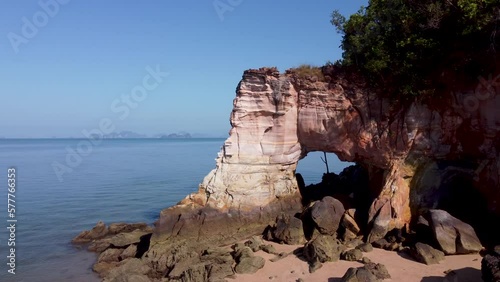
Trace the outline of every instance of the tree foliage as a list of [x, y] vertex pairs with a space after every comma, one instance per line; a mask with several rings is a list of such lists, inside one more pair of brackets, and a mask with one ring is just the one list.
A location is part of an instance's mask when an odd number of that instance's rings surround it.
[[363, 7], [347, 19], [337, 11], [332, 12], [331, 22], [343, 36], [342, 42], [343, 56], [341, 65], [355, 67], [368, 77], [371, 83], [387, 93], [406, 98], [437, 93], [451, 83], [465, 79], [476, 79], [478, 75], [488, 75], [497, 70], [497, 57], [498, 39], [496, 34], [500, 27], [500, 0], [370, 0], [368, 7]]

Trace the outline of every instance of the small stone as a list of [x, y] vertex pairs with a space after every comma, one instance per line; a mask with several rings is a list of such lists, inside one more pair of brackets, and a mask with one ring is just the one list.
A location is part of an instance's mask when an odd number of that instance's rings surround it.
[[263, 245], [261, 246], [261, 250], [265, 252], [270, 254], [274, 254], [277, 255], [278, 253], [276, 249], [275, 249], [273, 245], [267, 244], [268, 245]]
[[389, 241], [388, 243], [386, 239], [381, 239], [377, 240], [373, 242], [372, 241], [372, 246], [376, 248], [379, 248], [384, 249], [388, 247], [389, 245]]
[[372, 263], [372, 261], [367, 257], [363, 257], [361, 260], [362, 263], [365, 264]]
[[369, 243], [364, 243], [356, 247], [358, 249], [362, 251], [363, 252], [369, 252], [373, 251], [373, 246]]
[[342, 259], [348, 261], [356, 261], [360, 260], [363, 256], [361, 251], [358, 249], [352, 249], [342, 253]]
[[290, 254], [283, 252], [281, 253], [280, 253], [276, 256], [274, 258], [270, 259], [271, 262], [275, 262], [280, 260], [288, 256]]
[[245, 246], [247, 246], [251, 248], [253, 252], [256, 252], [261, 249], [261, 247], [263, 244], [263, 242], [261, 238], [257, 236], [253, 236], [251, 239], [245, 242]]

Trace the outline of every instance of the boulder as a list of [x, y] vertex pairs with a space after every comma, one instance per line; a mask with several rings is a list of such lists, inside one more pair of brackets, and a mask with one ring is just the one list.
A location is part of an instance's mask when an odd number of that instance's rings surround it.
[[361, 262], [361, 263], [366, 264], [373, 262], [367, 257], [362, 257]]
[[443, 210], [434, 210], [430, 209], [427, 215], [427, 219], [440, 248], [446, 255], [458, 254], [462, 254], [478, 252], [483, 248], [473, 228], [468, 224], [452, 216], [447, 212]]
[[98, 262], [93, 265], [92, 270], [97, 273], [100, 277], [105, 277], [112, 269], [116, 268], [119, 264], [118, 262]]
[[346, 211], [342, 218], [342, 225], [345, 229], [350, 231], [352, 233], [357, 235], [360, 231], [361, 230], [356, 221], [355, 222], [354, 214], [355, 212], [351, 209], [347, 211]]
[[416, 243], [414, 248], [411, 253], [414, 258], [418, 261], [420, 262], [428, 265], [433, 264], [437, 264], [442, 260], [444, 259], [444, 253], [440, 251], [435, 249], [429, 245], [423, 243], [417, 242], [419, 243]]
[[110, 240], [108, 239], [99, 239], [101, 240], [96, 240], [91, 243], [88, 247], [88, 250], [92, 252], [100, 253], [104, 251], [111, 246]]
[[356, 268], [350, 267], [345, 274], [341, 279], [341, 281], [346, 282], [377, 282], [386, 279], [390, 279], [391, 277], [384, 265], [370, 262], [361, 267]]
[[245, 247], [237, 249], [235, 253], [234, 258], [237, 261], [235, 262], [240, 262], [241, 260], [245, 258], [252, 257], [254, 256], [253, 251], [248, 247]]
[[73, 237], [72, 243], [78, 244], [81, 243], [85, 243], [98, 239], [105, 237], [108, 233], [108, 229], [105, 224], [101, 221], [99, 221], [91, 230], [87, 230], [83, 231], [74, 238]]
[[384, 264], [376, 263], [369, 262], [367, 263], [363, 266], [379, 279], [382, 280], [386, 279], [390, 279], [391, 277]]
[[360, 238], [356, 238], [352, 239], [347, 241], [346, 240], [344, 244], [346, 248], [355, 248], [360, 245], [364, 243], [363, 242]]
[[261, 257], [255, 256], [252, 250], [248, 247], [242, 247], [236, 251], [234, 257], [237, 263], [235, 268], [235, 272], [241, 274], [250, 274], [255, 272], [263, 267], [266, 261]]
[[283, 214], [277, 217], [275, 226], [272, 229], [272, 238], [279, 243], [282, 243], [294, 245], [304, 244], [305, 240], [303, 229], [302, 222], [301, 220], [295, 217]]
[[358, 249], [350, 249], [352, 250], [344, 251], [341, 256], [341, 257], [343, 260], [350, 261], [356, 261], [360, 260], [363, 256], [362, 252]]
[[344, 241], [348, 241], [356, 238], [357, 236], [357, 234], [348, 229], [344, 229], [342, 234], [342, 238]]
[[116, 281], [113, 279], [118, 279], [123, 276], [143, 275], [147, 275], [151, 272], [151, 268], [147, 265], [141, 260], [136, 258], [130, 258], [125, 260], [118, 263], [117, 267], [110, 270], [105, 276], [105, 281]]
[[231, 264], [223, 263], [225, 264], [209, 264], [205, 267], [208, 273], [209, 281], [227, 281], [223, 278], [234, 275], [234, 272]]
[[482, 279], [486, 282], [496, 282], [500, 281], [500, 246], [496, 246], [494, 249], [484, 256], [481, 263], [481, 267]]
[[201, 281], [224, 281], [225, 278], [234, 274], [232, 266], [234, 264], [234, 260], [229, 251], [222, 248], [206, 249], [200, 257], [193, 254], [190, 258], [184, 259], [175, 265], [168, 275], [168, 278], [174, 281], [190, 281], [194, 282]]
[[339, 261], [340, 255], [344, 248], [334, 236], [320, 235], [319, 236], [305, 244], [303, 252], [304, 256], [308, 262], [313, 263], [316, 261], [322, 262], [335, 261]]
[[189, 282], [208, 281], [208, 274], [206, 270], [206, 264], [204, 263], [198, 263], [192, 265], [181, 274], [181, 278], [176, 281]]
[[236, 273], [243, 274], [251, 274], [256, 272], [260, 269], [264, 267], [265, 263], [265, 262], [264, 258], [258, 256], [254, 256], [252, 257], [248, 257], [242, 258], [236, 266], [235, 269]]
[[334, 235], [339, 227], [340, 222], [344, 214], [345, 210], [343, 204], [338, 200], [329, 196], [325, 196], [321, 201], [317, 201], [311, 208], [311, 217], [316, 225], [316, 227], [321, 234], [330, 235]]
[[377, 240], [373, 242], [372, 241], [372, 246], [376, 248], [387, 249], [389, 248], [390, 244], [386, 239], [382, 238], [382, 239]]
[[152, 228], [145, 223], [134, 223], [130, 224], [126, 223], [111, 223], [108, 228], [108, 232], [110, 235], [114, 235], [120, 233], [124, 233], [131, 232], [135, 230], [140, 230], [151, 233], [152, 232]]
[[358, 245], [356, 248], [363, 252], [369, 252], [373, 251], [373, 247], [372, 244], [368, 243], [365, 243]]
[[136, 274], [130, 274], [132, 275], [126, 274], [121, 274], [111, 280], [107, 279], [104, 279], [104, 282], [151, 282], [152, 280], [148, 277], [146, 275]]
[[124, 249], [120, 249], [110, 248], [100, 254], [97, 261], [98, 263], [101, 262], [119, 262], [120, 260], [120, 255], [122, 254], [123, 250]]
[[205, 250], [200, 258], [202, 262], [208, 262], [211, 264], [227, 264], [232, 265], [234, 262], [234, 260], [229, 250], [228, 250], [221, 248], [217, 248], [213, 249], [209, 249]]
[[342, 282], [376, 282], [380, 281], [378, 278], [367, 269], [364, 267], [360, 267], [358, 268], [350, 267], [341, 279]]
[[125, 247], [129, 245], [139, 243], [141, 239], [141, 237], [147, 234], [148, 234], [148, 232], [139, 230], [134, 230], [134, 231], [127, 233], [120, 233], [110, 238], [110, 242], [112, 246], [119, 247]]
[[125, 249], [123, 251], [120, 256], [120, 259], [123, 260], [127, 259], [128, 258], [132, 258], [136, 256], [137, 252], [137, 245], [133, 244], [131, 244]]
[[265, 245], [264, 244], [261, 238], [257, 236], [253, 236], [251, 239], [245, 242], [245, 246], [247, 246], [251, 248], [253, 252], [255, 252], [261, 249], [261, 246]]

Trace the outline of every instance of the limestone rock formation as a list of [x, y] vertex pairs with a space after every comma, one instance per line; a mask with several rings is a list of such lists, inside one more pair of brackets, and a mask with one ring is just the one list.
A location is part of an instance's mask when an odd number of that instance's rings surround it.
[[[216, 167], [208, 174], [200, 185], [199, 192], [189, 196], [176, 206], [163, 211], [158, 222], [154, 239], [160, 241], [179, 235], [208, 236], [207, 222], [226, 222], [212, 229], [229, 230], [236, 228], [248, 228], [248, 233], [254, 233], [281, 212], [297, 212], [299, 197], [294, 172], [298, 161], [312, 151], [334, 152], [341, 160], [356, 162], [368, 170], [372, 197], [367, 216], [367, 223], [370, 229], [368, 241], [372, 242], [384, 237], [387, 232], [395, 228], [408, 228], [412, 217], [425, 209], [441, 207], [460, 212], [460, 206], [470, 204], [464, 195], [474, 195], [474, 203], [485, 202], [472, 207], [480, 214], [488, 213], [500, 215], [500, 152], [499, 148], [500, 116], [500, 95], [491, 95], [486, 99], [480, 99], [475, 108], [470, 108], [467, 103], [473, 94], [480, 95], [475, 85], [463, 86], [453, 95], [445, 95], [447, 100], [419, 101], [404, 105], [395, 103], [369, 90], [359, 77], [344, 72], [332, 66], [322, 68], [324, 80], [313, 77], [301, 77], [292, 70], [281, 75], [276, 68], [265, 68], [245, 71], [237, 88], [230, 120], [232, 127], [230, 134], [216, 160]], [[449, 197], [456, 197], [457, 201], [449, 201]], [[447, 191], [440, 194], [435, 191]]]

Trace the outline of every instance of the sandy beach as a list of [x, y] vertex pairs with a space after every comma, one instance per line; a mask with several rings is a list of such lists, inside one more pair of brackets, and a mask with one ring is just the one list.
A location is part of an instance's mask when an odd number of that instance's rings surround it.
[[[372, 252], [362, 254], [376, 263], [380, 263], [386, 266], [391, 278], [383, 281], [426, 282], [481, 282], [481, 256], [478, 254], [447, 256], [440, 264], [430, 265], [426, 265], [415, 261], [403, 254], [398, 253], [375, 248]], [[294, 282], [301, 278], [305, 281], [323, 282], [339, 282], [342, 277], [348, 268], [362, 266], [361, 263], [340, 260], [336, 262], [324, 263], [322, 267], [313, 273], [309, 273], [309, 268], [307, 262], [292, 254], [276, 262], [271, 262], [270, 259], [276, 256], [258, 250], [255, 255], [260, 256], [266, 259], [266, 265], [255, 274], [241, 275], [237, 275], [235, 280], [228, 279], [228, 281], [240, 281], [244, 282], [267, 281]], [[301, 246], [282, 245], [270, 242], [266, 242], [266, 244], [272, 244], [278, 252], [292, 252]], [[447, 275], [450, 270], [454, 271]]]

